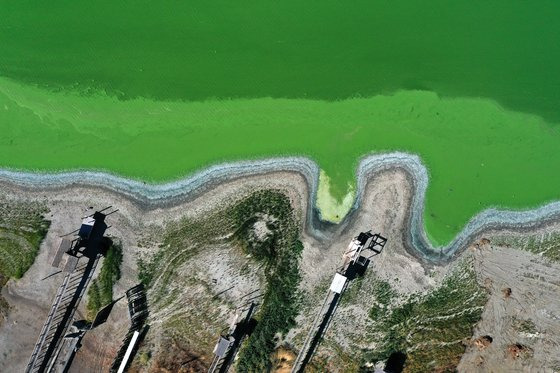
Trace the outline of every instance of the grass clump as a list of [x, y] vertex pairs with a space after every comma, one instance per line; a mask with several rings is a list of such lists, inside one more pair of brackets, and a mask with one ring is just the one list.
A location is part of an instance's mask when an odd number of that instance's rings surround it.
[[512, 322], [512, 325], [514, 329], [522, 333], [530, 334], [534, 334], [538, 332], [537, 326], [536, 325], [532, 320], [528, 319], [522, 319], [514, 318]]
[[[33, 263], [39, 251], [40, 245], [46, 235], [51, 222], [43, 218], [48, 209], [42, 204], [34, 202], [16, 202], [6, 200], [0, 197], [0, 291], [10, 278], [20, 279], [23, 276]], [[6, 314], [9, 306], [5, 299], [0, 295], [0, 316]]]
[[340, 298], [340, 306], [345, 306], [349, 305], [353, 303], [357, 300], [363, 285], [364, 277], [360, 276], [355, 279], [349, 283], [348, 287], [344, 293], [344, 296]]
[[374, 295], [376, 299], [377, 303], [378, 303], [384, 306], [388, 306], [397, 295], [396, 291], [391, 287], [390, 283], [384, 280], [378, 280], [373, 289]]
[[88, 316], [91, 320], [95, 316], [100, 309], [113, 301], [113, 285], [119, 280], [121, 275], [120, 268], [122, 261], [122, 248], [119, 244], [113, 243], [107, 251], [98, 277], [92, 281], [88, 291], [88, 302], [87, 304]]
[[405, 372], [453, 372], [466, 348], [463, 342], [472, 335], [472, 328], [480, 319], [484, 305], [487, 300], [487, 293], [477, 282], [475, 273], [471, 266], [462, 263], [446, 278], [441, 286], [424, 295], [413, 295], [405, 303], [386, 312], [371, 311], [370, 315], [374, 320], [375, 324], [376, 340], [378, 347], [364, 356], [368, 362], [386, 361], [392, 354], [400, 353], [405, 354], [406, 358], [404, 368]]
[[384, 280], [377, 279], [373, 289], [375, 300], [369, 312], [370, 319], [376, 320], [384, 314], [390, 306], [392, 301], [398, 295], [396, 291], [391, 287], [390, 283]]

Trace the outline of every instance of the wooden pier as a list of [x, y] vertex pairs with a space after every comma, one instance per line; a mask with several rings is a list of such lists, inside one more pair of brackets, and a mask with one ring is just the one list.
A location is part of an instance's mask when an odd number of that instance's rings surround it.
[[66, 274], [61, 285], [58, 290], [48, 315], [46, 319], [25, 371], [31, 373], [38, 372], [49, 372], [52, 368], [60, 350], [62, 337], [65, 335], [73, 319], [74, 314], [78, 306], [89, 283], [97, 265], [100, 255], [98, 255], [94, 258], [80, 257], [74, 271]]

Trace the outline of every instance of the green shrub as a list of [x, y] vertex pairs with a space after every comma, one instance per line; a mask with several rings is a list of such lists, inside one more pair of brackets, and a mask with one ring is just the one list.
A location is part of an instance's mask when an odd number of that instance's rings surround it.
[[93, 318], [100, 309], [113, 301], [113, 285], [119, 280], [121, 275], [120, 268], [122, 261], [122, 247], [118, 244], [113, 243], [106, 253], [98, 278], [94, 279], [91, 284], [88, 291], [88, 301], [87, 306], [89, 319]]

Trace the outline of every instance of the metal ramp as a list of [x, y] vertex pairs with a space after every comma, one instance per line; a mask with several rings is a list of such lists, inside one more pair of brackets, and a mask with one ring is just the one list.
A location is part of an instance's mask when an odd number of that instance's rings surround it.
[[[309, 331], [302, 347], [296, 359], [292, 368], [292, 372], [295, 373], [303, 372], [303, 370], [310, 360], [316, 347], [327, 329], [334, 315], [340, 299], [340, 294], [333, 292], [329, 289], [320, 310], [317, 314]], [[346, 283], [342, 291], [346, 289], [348, 283]]]
[[97, 265], [100, 255], [98, 255], [94, 258], [80, 257], [76, 267], [72, 272], [66, 274], [61, 285], [58, 290], [52, 305], [25, 371], [26, 373], [45, 372], [49, 372], [52, 368], [60, 350], [61, 341], [72, 321], [74, 314], [89, 283]]

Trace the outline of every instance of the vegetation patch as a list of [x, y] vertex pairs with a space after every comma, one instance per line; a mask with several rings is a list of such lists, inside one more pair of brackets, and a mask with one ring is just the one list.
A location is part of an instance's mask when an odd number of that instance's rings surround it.
[[[277, 336], [286, 332], [294, 325], [300, 302], [298, 287], [300, 279], [299, 260], [303, 246], [299, 239], [299, 226], [288, 198], [280, 191], [270, 190], [256, 192], [238, 202], [214, 212], [199, 220], [186, 219], [168, 225], [160, 236], [159, 249], [153, 256], [141, 258], [138, 262], [140, 279], [149, 289], [150, 302], [154, 315], [161, 311], [174, 315], [164, 322], [163, 328], [169, 333], [181, 334], [180, 344], [194, 355], [209, 354], [215, 342], [214, 338], [226, 325], [227, 319], [222, 315], [224, 299], [214, 297], [210, 283], [191, 271], [184, 272], [184, 265], [207, 249], [228, 246], [239, 251], [240, 256], [247, 256], [248, 263], [239, 270], [254, 271], [255, 264], [260, 268], [267, 283], [256, 318], [256, 327], [241, 347], [236, 370], [246, 372], [260, 372], [269, 370], [272, 366], [272, 356], [277, 345]], [[189, 286], [189, 293], [170, 291], [174, 287]], [[190, 297], [196, 296], [196, 307], [189, 302]], [[180, 294], [179, 299], [170, 293]], [[190, 309], [185, 309], [185, 304], [189, 304]]]
[[122, 249], [121, 244], [113, 243], [107, 251], [98, 277], [92, 281], [88, 291], [88, 304], [87, 302], [88, 317], [92, 320], [100, 309], [113, 301], [113, 285], [119, 280], [121, 275], [120, 268], [122, 261]]
[[[33, 263], [39, 251], [40, 245], [47, 233], [50, 222], [44, 219], [43, 215], [47, 212], [47, 208], [42, 204], [34, 202], [17, 202], [9, 201], [0, 198], [0, 291], [10, 278], [20, 279]], [[4, 315], [7, 312], [8, 306], [7, 302], [0, 296], [0, 315]]]
[[[299, 270], [299, 259], [304, 246], [299, 240], [299, 229], [288, 199], [284, 194], [268, 191], [256, 193], [235, 206], [232, 211], [236, 229], [235, 235], [244, 249], [258, 261], [265, 265], [265, 274], [267, 281], [267, 285], [260, 310], [257, 316], [257, 325], [254, 331], [240, 351], [237, 369], [243, 372], [262, 372], [271, 369], [271, 356], [276, 346], [275, 335], [285, 333], [294, 325], [301, 299], [298, 288], [301, 277]], [[264, 214], [275, 219], [268, 222], [269, 234], [262, 240], [251, 239], [255, 216]]]
[[355, 302], [358, 298], [364, 280], [364, 276], [360, 276], [351, 281], [350, 281], [348, 286], [344, 293], [344, 296], [340, 298], [340, 306], [346, 306], [351, 304]]
[[373, 288], [373, 292], [375, 299], [374, 303], [369, 312], [370, 319], [376, 320], [380, 317], [385, 313], [386, 313], [391, 304], [392, 300], [398, 295], [397, 293], [386, 280], [377, 279], [375, 284]]
[[[204, 218], [195, 220], [186, 218], [166, 224], [165, 228], [154, 227], [149, 237], [144, 238], [143, 246], [157, 245], [158, 249], [153, 255], [140, 257], [138, 261], [139, 279], [147, 287], [151, 316], [160, 318], [162, 332], [167, 338], [151, 346], [145, 353], [154, 353], [154, 358], [150, 360], [152, 369], [164, 368], [175, 372], [175, 362], [187, 369], [194, 366], [193, 371], [208, 369], [208, 358], [212, 351], [218, 333], [227, 327], [227, 318], [223, 314], [225, 308], [219, 299], [215, 298], [210, 286], [204, 278], [200, 278], [193, 270], [184, 271], [185, 267], [205, 248], [216, 248], [224, 243], [224, 235], [232, 231], [232, 224], [228, 222], [226, 209], [207, 214]], [[161, 311], [165, 315], [158, 315]]]
[[[386, 312], [371, 311], [370, 315], [374, 322], [374, 338], [378, 346], [375, 350], [365, 353], [365, 360], [370, 363], [385, 361], [397, 355], [402, 356], [405, 372], [453, 372], [466, 348], [464, 341], [472, 336], [472, 328], [479, 321], [488, 296], [485, 290], [478, 284], [474, 270], [469, 263], [463, 262], [450, 274], [445, 279], [441, 286], [426, 294], [414, 294], [405, 303]], [[388, 288], [379, 290], [378, 300], [386, 300], [391, 292]]]
[[33, 263], [39, 250], [39, 247], [47, 232], [51, 222], [44, 219], [43, 215], [47, 210], [45, 206], [39, 203], [27, 202], [9, 202], [4, 200], [0, 200], [0, 274], [7, 278], [21, 278], [28, 269]]
[[538, 333], [538, 330], [535, 323], [532, 320], [528, 319], [522, 319], [514, 318], [512, 321], [512, 325], [514, 329], [522, 333], [529, 334], [533, 334]]
[[[183, 263], [194, 256], [199, 252], [199, 248], [208, 245], [218, 244], [222, 242], [224, 233], [232, 231], [232, 224], [226, 219], [227, 214], [223, 212], [220, 212], [209, 215], [206, 219], [194, 220], [185, 218], [180, 221], [169, 223], [164, 232], [161, 233], [161, 241], [159, 244], [159, 250], [152, 256], [138, 259], [139, 277], [140, 281], [148, 288], [152, 288], [156, 280], [166, 283], [171, 279], [174, 271]], [[158, 286], [160, 290], [164, 287]]]
[[[207, 371], [207, 367], [203, 357], [193, 352], [190, 348], [186, 347], [180, 337], [172, 336], [165, 336], [163, 342], [163, 353], [154, 359], [151, 371], [156, 372], [203, 372]], [[140, 352], [137, 362], [137, 371], [145, 371], [152, 359], [149, 352]]]
[[338, 343], [331, 339], [324, 339], [321, 343], [328, 352], [330, 353], [314, 354], [311, 360], [305, 368], [305, 373], [320, 373], [329, 372], [352, 373], [360, 371], [360, 349], [355, 346], [351, 346], [354, 348], [344, 348]]
[[494, 244], [502, 246], [511, 246], [522, 249], [549, 259], [550, 261], [560, 262], [560, 233], [555, 232], [541, 235], [531, 235], [520, 237], [509, 235], [501, 235], [496, 237], [492, 240]]

